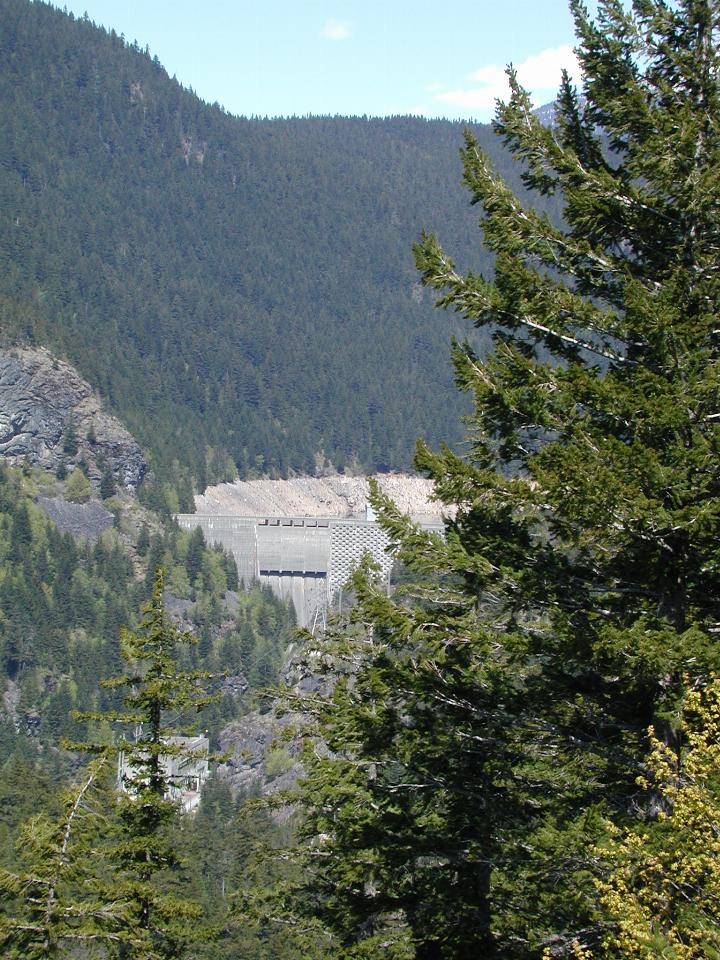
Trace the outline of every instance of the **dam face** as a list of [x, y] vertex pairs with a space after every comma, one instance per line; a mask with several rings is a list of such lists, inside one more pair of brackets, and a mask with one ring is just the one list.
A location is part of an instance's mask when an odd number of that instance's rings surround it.
[[387, 550], [389, 543], [387, 536], [377, 523], [371, 520], [309, 517], [252, 517], [224, 515], [181, 514], [176, 516], [177, 523], [185, 530], [202, 529], [207, 543], [221, 545], [234, 556], [240, 579], [247, 583], [258, 581], [269, 586], [278, 597], [294, 604], [299, 625], [314, 631], [325, 625], [328, 609], [341, 600], [342, 590], [352, 571], [367, 553], [380, 566], [382, 579], [388, 584], [393, 560]]

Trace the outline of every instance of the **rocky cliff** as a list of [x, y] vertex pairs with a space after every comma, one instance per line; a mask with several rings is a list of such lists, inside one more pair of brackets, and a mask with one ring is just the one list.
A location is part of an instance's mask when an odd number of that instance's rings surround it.
[[147, 466], [140, 447], [123, 425], [104, 410], [99, 397], [71, 365], [54, 357], [44, 348], [16, 347], [0, 349], [0, 455], [13, 462], [28, 460], [33, 464], [54, 471], [62, 464], [69, 469], [84, 459], [92, 482], [98, 485], [104, 469], [110, 469], [118, 485], [133, 492], [143, 479]]
[[[297, 731], [307, 725], [308, 718], [301, 713], [283, 708], [280, 700], [271, 700], [264, 708], [254, 710], [226, 725], [219, 735], [220, 750], [229, 754], [228, 760], [218, 768], [218, 775], [229, 783], [234, 791], [241, 794], [258, 793], [265, 796], [294, 787], [303, 770], [300, 760], [301, 737]], [[334, 683], [333, 675], [319, 652], [309, 651], [303, 645], [288, 650], [288, 660], [281, 679], [282, 685], [295, 697], [329, 694]], [[322, 752], [328, 750], [323, 743], [317, 742], [315, 749]]]

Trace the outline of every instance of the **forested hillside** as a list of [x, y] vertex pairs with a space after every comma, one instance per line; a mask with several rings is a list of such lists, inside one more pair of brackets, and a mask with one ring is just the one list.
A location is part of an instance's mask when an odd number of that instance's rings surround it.
[[[43, 6], [7, 1], [4, 68], [17, 79], [2, 186], [12, 213], [4, 220], [6, 338], [40, 339], [75, 358], [150, 449], [165, 505], [216, 473], [311, 467], [320, 451], [339, 462], [403, 459], [406, 432], [426, 435], [415, 459], [445, 509], [444, 535], [419, 527], [376, 487], [369, 498], [394, 550], [400, 574], [391, 594], [368, 560], [350, 578], [353, 601], [322, 636], [295, 651], [272, 709], [266, 697], [222, 733], [222, 742], [238, 748], [204, 790], [196, 817], [177, 815], [175, 787], [199, 794], [206, 771], [172, 772], [168, 758], [209, 762], [180, 732], [195, 718], [214, 736], [245, 690], [272, 682], [292, 629], [292, 612], [256, 586], [240, 592], [230, 558], [147, 510], [106, 452], [121, 431], [88, 423], [89, 389], [78, 383], [37, 445], [21, 413], [7, 417], [20, 447], [15, 468], [0, 465], [0, 685], [0, 953], [7, 958], [307, 960], [715, 960], [720, 956], [720, 536], [720, 274], [720, 0], [599, 0], [595, 22], [581, 0], [571, 0], [584, 79], [581, 92], [564, 76], [552, 129], [541, 121], [512, 71], [509, 101], [498, 106], [496, 128], [537, 197], [562, 199], [562, 218], [526, 207], [513, 173], [498, 177], [484, 128], [465, 137], [463, 178], [495, 262], [485, 276], [471, 272], [462, 218], [449, 194], [457, 172], [431, 145], [457, 128], [411, 121], [237, 121], [198, 103], [142, 52]], [[426, 356], [462, 316], [493, 342], [486, 356], [464, 341], [451, 349], [456, 381], [471, 405], [465, 450], [459, 454], [442, 377]], [[420, 288], [403, 260], [406, 238], [427, 217], [434, 230], [414, 246]], [[83, 508], [89, 511], [84, 539], [55, 527]], [[451, 312], [434, 332], [421, 290]], [[12, 348], [6, 370], [28, 370], [32, 351]], [[146, 464], [124, 437], [139, 482]], [[65, 365], [38, 350], [55, 374]]]
[[239, 591], [235, 562], [221, 551], [206, 548], [200, 531], [191, 534], [170, 526], [162, 527], [156, 517], [139, 509], [131, 497], [112, 497], [104, 501], [115, 513], [115, 524], [96, 537], [75, 538], [57, 527], [36, 500], [59, 495], [72, 496], [72, 473], [65, 483], [39, 471], [10, 469], [0, 462], [0, 752], [5, 759], [15, 753], [62, 773], [69, 759], [56, 750], [61, 737], [77, 738], [87, 733], [86, 725], [74, 722], [69, 712], [74, 709], [107, 708], [114, 703], [112, 694], [99, 689], [98, 680], [114, 671], [119, 660], [118, 636], [121, 625], [133, 625], [150, 594], [155, 570], [159, 564], [166, 571], [167, 601], [179, 622], [196, 633], [200, 643], [184, 652], [188, 665], [227, 674], [223, 689], [226, 695], [204, 718], [214, 732], [243, 706], [238, 695], [274, 680], [294, 629], [294, 617], [288, 607], [258, 586]]
[[[1, 327], [5, 338], [35, 339], [71, 360], [106, 399], [149, 453], [156, 473], [180, 477], [185, 467], [200, 483], [252, 472], [313, 471], [320, 451], [340, 469], [355, 461], [366, 468], [407, 467], [417, 435], [433, 440], [459, 436], [458, 418], [464, 407], [453, 387], [446, 347], [451, 333], [470, 329], [459, 320], [441, 321], [418, 283], [409, 248], [425, 225], [441, 223], [466, 266], [488, 265], [474, 238], [476, 218], [455, 187], [460, 177], [460, 124], [409, 118], [315, 118], [276, 120], [237, 118], [204, 103], [169, 77], [159, 62], [133, 44], [39, 2], [0, 0], [0, 255], [5, 265], [0, 286]], [[495, 158], [503, 154], [488, 126], [474, 132]]]
[[[103, 503], [115, 513], [115, 524], [96, 538], [78, 540], [57, 528], [37, 502], [38, 495], [69, 495], [71, 485], [33, 468], [10, 469], [0, 461], [0, 812], [0, 953], [3, 957], [78, 956], [76, 938], [70, 952], [36, 953], [24, 941], [19, 947], [6, 939], [8, 923], [22, 914], [22, 898], [8, 880], [26, 855], [35, 856], [49, 837], [42, 829], [60, 813], [62, 793], [75, 778], [87, 776], [83, 754], [62, 749], [65, 740], [90, 742], [100, 749], [119, 741], [113, 715], [121, 700], [116, 690], [99, 683], [122, 670], [118, 635], [122, 626], [137, 628], [140, 608], [150, 596], [156, 567], [161, 564], [167, 575], [164, 600], [173, 622], [196, 635], [198, 643], [180, 643], [175, 651], [181, 670], [212, 671], [211, 688], [219, 697], [202, 715], [203, 728], [214, 742], [221, 725], [244, 709], [258, 686], [274, 681], [295, 625], [291, 610], [258, 585], [239, 591], [235, 564], [219, 550], [207, 549], [200, 534], [163, 526], [130, 496], [112, 496]], [[174, 844], [183, 854], [182, 882], [206, 919], [192, 935], [193, 956], [296, 957], [296, 953], [280, 952], [282, 937], [258, 938], [240, 927], [227, 934], [230, 952], [199, 952], [209, 924], [226, 924], [229, 896], [242, 885], [252, 838], [274, 835], [267, 816], [246, 814], [237, 822], [240, 803], [223, 783], [214, 781], [205, 788], [200, 815], [170, 824]], [[96, 800], [83, 806], [83, 814], [93, 829], [114, 815], [115, 758], [107, 765], [101, 815]], [[108, 835], [101, 830], [85, 863], [96, 863], [106, 855]], [[98, 719], [80, 719], [75, 710], [96, 712]], [[67, 882], [58, 887], [59, 898], [68, 896]]]

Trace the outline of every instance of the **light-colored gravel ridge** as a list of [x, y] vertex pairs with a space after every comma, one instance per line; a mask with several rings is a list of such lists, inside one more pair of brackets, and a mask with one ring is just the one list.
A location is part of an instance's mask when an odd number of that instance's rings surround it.
[[[356, 517], [365, 515], [368, 485], [367, 478], [334, 475], [320, 478], [297, 477], [286, 480], [267, 480], [236, 481], [207, 488], [204, 494], [195, 497], [195, 509], [198, 514], [229, 514], [241, 516], [266, 516]], [[376, 476], [382, 490], [390, 496], [402, 511], [415, 516], [440, 516], [442, 506], [432, 500], [433, 482], [424, 478], [402, 474], [381, 474]]]

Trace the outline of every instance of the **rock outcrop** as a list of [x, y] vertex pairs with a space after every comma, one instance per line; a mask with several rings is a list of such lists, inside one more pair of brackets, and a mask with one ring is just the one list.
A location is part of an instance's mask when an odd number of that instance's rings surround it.
[[38, 505], [63, 533], [69, 532], [75, 539], [85, 539], [92, 543], [96, 542], [105, 530], [110, 529], [114, 523], [114, 515], [96, 500], [85, 503], [78, 503], [70, 502], [60, 497], [49, 498], [39, 497], [37, 501]]
[[[218, 770], [218, 775], [229, 783], [235, 793], [268, 795], [293, 788], [303, 771], [299, 758], [302, 738], [294, 732], [307, 724], [308, 718], [301, 713], [278, 710], [279, 703], [271, 702], [265, 709], [255, 710], [229, 723], [220, 733], [220, 750], [230, 754], [229, 758]], [[298, 697], [329, 693], [334, 682], [330, 673], [321, 666], [321, 654], [300, 649], [289, 650], [288, 662], [282, 677], [283, 685]], [[323, 743], [318, 743], [315, 748], [320, 751], [328, 750]]]
[[[45, 348], [16, 347], [0, 349], [0, 455], [15, 463], [25, 460], [54, 472], [62, 462], [70, 469], [82, 460], [87, 464], [89, 479], [97, 486], [104, 470], [110, 468], [117, 484], [133, 492], [143, 479], [147, 466], [140, 447], [120, 421], [105, 411], [99, 398], [88, 384], [69, 363], [54, 358]], [[69, 432], [74, 436], [75, 443], [68, 443]]]

